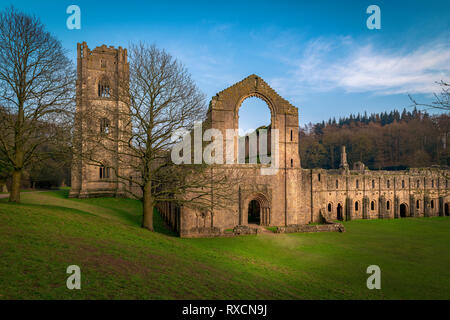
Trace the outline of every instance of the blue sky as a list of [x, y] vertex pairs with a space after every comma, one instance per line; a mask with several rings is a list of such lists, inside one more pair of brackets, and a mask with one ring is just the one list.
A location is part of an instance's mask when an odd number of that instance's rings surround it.
[[[301, 125], [359, 112], [378, 112], [407, 107], [410, 103], [407, 94], [412, 94], [420, 101], [431, 101], [433, 92], [439, 92], [439, 87], [433, 83], [440, 80], [450, 80], [450, 1], [271, 1], [255, 0], [163, 1], [28, 1], [14, 0], [14, 7], [38, 16], [52, 33], [60, 39], [72, 58], [75, 59], [76, 42], [86, 41], [91, 48], [102, 44], [127, 47], [130, 42], [144, 41], [164, 48], [186, 65], [200, 88], [207, 96], [208, 100], [218, 92], [247, 76], [254, 73], [266, 80], [274, 89], [298, 108]], [[246, 130], [270, 122], [270, 110], [257, 100], [247, 98], [241, 110], [241, 124]], [[76, 3], [81, 9], [81, 30], [67, 30], [66, 25], [66, 7]], [[370, 30], [365, 26], [368, 15], [365, 10], [372, 3], [381, 8], [381, 30]], [[12, 2], [2, 1], [1, 7], [9, 6]]]

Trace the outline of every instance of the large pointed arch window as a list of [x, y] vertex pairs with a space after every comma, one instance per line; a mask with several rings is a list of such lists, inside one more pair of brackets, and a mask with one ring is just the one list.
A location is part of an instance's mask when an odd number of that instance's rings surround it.
[[103, 76], [98, 83], [98, 96], [100, 97], [109, 98], [111, 95], [111, 91], [109, 82], [107, 77]]

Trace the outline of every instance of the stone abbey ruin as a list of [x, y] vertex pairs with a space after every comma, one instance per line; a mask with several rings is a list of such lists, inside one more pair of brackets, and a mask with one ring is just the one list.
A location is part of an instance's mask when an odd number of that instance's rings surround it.
[[[298, 109], [280, 96], [262, 79], [254, 74], [218, 93], [211, 99], [205, 122], [206, 127], [220, 130], [225, 137], [225, 129], [238, 129], [239, 109], [244, 100], [249, 97], [258, 97], [267, 103], [271, 113], [271, 128], [279, 130], [279, 170], [273, 175], [261, 175], [261, 164], [238, 165], [245, 178], [241, 183], [230, 191], [236, 194], [237, 201], [228, 207], [205, 211], [201, 211], [168, 203], [159, 204], [158, 209], [168, 224], [182, 237], [221, 236], [234, 229], [236, 233], [252, 233], [258, 230], [251, 225], [276, 226], [280, 232], [338, 230], [340, 225], [329, 222], [333, 220], [371, 219], [393, 219], [409, 217], [450, 216], [450, 203], [447, 170], [436, 168], [420, 168], [401, 171], [370, 171], [361, 163], [355, 163], [351, 169], [346, 160], [345, 147], [342, 147], [340, 168], [335, 170], [313, 169], [302, 169], [298, 148], [299, 126]], [[89, 108], [97, 108], [104, 115], [91, 123], [78, 123], [82, 146], [88, 148], [83, 143], [83, 126], [94, 125], [101, 127], [103, 133], [111, 122], [120, 127], [124, 121], [117, 116], [119, 110], [126, 107], [127, 102], [110, 96], [109, 91], [119, 85], [122, 80], [127, 78], [128, 66], [126, 49], [103, 46], [90, 50], [86, 43], [78, 44], [77, 71], [77, 112]], [[78, 160], [73, 163], [71, 197], [124, 196], [127, 185], [117, 181], [109, 169], [84, 160]], [[110, 158], [113, 164], [118, 155], [113, 152], [97, 154], [101, 157]], [[324, 225], [314, 225], [323, 221]], [[129, 170], [123, 167], [116, 170]]]

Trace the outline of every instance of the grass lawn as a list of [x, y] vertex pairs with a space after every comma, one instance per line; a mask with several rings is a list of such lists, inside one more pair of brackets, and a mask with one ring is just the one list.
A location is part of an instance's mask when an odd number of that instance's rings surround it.
[[[0, 200], [0, 299], [450, 299], [450, 219], [445, 217], [386, 220], [364, 220], [345, 222], [346, 233], [288, 234], [265, 234], [227, 238], [201, 239], [180, 239], [165, 228], [159, 216], [155, 215], [156, 232], [152, 233], [139, 228], [141, 203], [134, 200], [104, 198], [83, 200], [67, 198], [68, 190], [22, 194], [23, 204], [9, 204], [6, 199]], [[67, 290], [66, 285], [66, 267], [73, 264], [81, 267], [82, 290]], [[373, 263], [381, 267], [381, 290], [368, 290], [366, 286], [366, 268]]]

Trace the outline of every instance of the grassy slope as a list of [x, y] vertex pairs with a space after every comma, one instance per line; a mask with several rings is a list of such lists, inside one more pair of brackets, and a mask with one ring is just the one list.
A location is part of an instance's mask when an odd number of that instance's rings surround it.
[[[450, 237], [450, 219], [441, 217], [393, 220], [353, 221], [346, 224], [347, 233], [333, 233], [247, 236], [231, 238], [199, 239], [179, 239], [164, 227], [158, 216], [154, 216], [157, 232], [153, 233], [140, 229], [140, 203], [134, 200], [116, 199], [97, 199], [81, 200], [67, 199], [67, 190], [56, 192], [22, 194], [24, 204], [14, 205], [0, 199], [0, 299], [22, 298], [41, 299], [110, 299], [204, 299], [341, 299], [409, 299], [450, 299], [450, 258], [448, 246]], [[382, 290], [367, 290], [365, 269], [372, 264], [380, 265], [382, 272]], [[66, 287], [66, 267], [72, 264], [80, 265], [82, 274], [82, 289], [70, 291]]]

